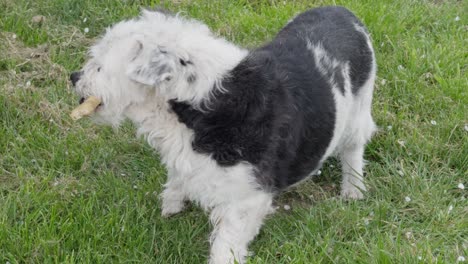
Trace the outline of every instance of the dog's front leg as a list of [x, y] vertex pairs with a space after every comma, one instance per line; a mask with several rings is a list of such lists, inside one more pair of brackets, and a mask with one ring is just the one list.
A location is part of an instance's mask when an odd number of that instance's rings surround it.
[[233, 201], [228, 204], [219, 205], [212, 210], [210, 215], [210, 219], [214, 227], [214, 230], [211, 236], [211, 248], [209, 264], [232, 264], [236, 261], [240, 264], [245, 263], [245, 259], [248, 254], [248, 244], [258, 233], [265, 217], [273, 211], [272, 204], [272, 195], [259, 190], [256, 194], [238, 201]]
[[164, 185], [164, 189], [160, 196], [162, 203], [162, 211], [161, 215], [164, 217], [169, 217], [180, 212], [184, 209], [184, 202], [186, 198], [185, 193], [183, 186], [183, 182], [179, 174], [173, 170], [168, 170], [168, 182]]

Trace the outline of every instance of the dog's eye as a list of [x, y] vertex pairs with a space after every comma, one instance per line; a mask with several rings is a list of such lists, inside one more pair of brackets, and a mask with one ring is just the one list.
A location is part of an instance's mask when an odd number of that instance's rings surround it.
[[100, 72], [101, 68], [102, 67], [98, 67], [97, 70], [97, 72]]
[[185, 66], [193, 64], [190, 60], [187, 60], [179, 59], [180, 64], [184, 66]]

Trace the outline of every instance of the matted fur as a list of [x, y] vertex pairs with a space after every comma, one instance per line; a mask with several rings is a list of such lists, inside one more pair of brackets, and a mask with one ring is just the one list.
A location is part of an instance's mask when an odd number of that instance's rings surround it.
[[143, 11], [139, 18], [121, 22], [108, 29], [102, 38], [90, 50], [90, 58], [80, 73], [73, 73], [71, 79], [81, 97], [93, 95], [101, 98], [103, 103], [96, 112], [96, 120], [118, 126], [126, 117], [136, 124], [138, 131], [159, 154], [168, 171], [168, 178], [162, 195], [162, 216], [169, 216], [183, 210], [185, 200], [193, 201], [209, 212], [214, 229], [210, 239], [211, 247], [209, 262], [213, 264], [244, 263], [248, 252], [248, 244], [258, 233], [265, 217], [273, 212], [272, 199], [281, 190], [299, 182], [318, 169], [327, 157], [336, 154], [341, 158], [343, 169], [342, 197], [357, 199], [362, 198], [365, 187], [362, 177], [362, 163], [364, 147], [375, 129], [371, 114], [372, 92], [376, 69], [372, 46], [366, 28], [345, 8], [329, 7], [308, 11], [291, 20], [272, 42], [256, 50], [249, 52], [213, 35], [207, 26], [198, 21], [162, 12]]

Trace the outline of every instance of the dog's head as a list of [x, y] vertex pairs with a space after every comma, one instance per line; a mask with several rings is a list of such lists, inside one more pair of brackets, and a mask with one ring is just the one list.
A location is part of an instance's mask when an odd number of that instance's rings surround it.
[[96, 116], [100, 120], [117, 125], [125, 116], [125, 112], [129, 106], [147, 103], [152, 98], [158, 97], [165, 100], [174, 99], [190, 101], [196, 104], [208, 97], [214, 85], [218, 79], [222, 78], [223, 74], [241, 60], [246, 52], [221, 39], [213, 37], [207, 26], [197, 21], [183, 18], [177, 15], [171, 15], [163, 12], [143, 11], [142, 15], [136, 19], [121, 22], [108, 29], [104, 35], [89, 51], [90, 58], [81, 71], [72, 73], [70, 78], [77, 92], [82, 99], [92, 95], [101, 99], [102, 103], [96, 111]]

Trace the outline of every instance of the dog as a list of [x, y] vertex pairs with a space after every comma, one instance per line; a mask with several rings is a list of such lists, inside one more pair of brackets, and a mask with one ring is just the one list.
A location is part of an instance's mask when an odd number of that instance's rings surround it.
[[268, 43], [256, 49], [249, 51], [214, 35], [206, 25], [196, 20], [160, 11], [143, 10], [140, 17], [114, 24], [90, 50], [90, 58], [81, 71], [71, 73], [71, 81], [82, 100], [89, 96], [99, 97], [102, 102], [94, 114], [94, 120], [117, 126], [127, 118], [137, 126], [137, 134], [144, 137], [151, 146], [159, 152], [168, 172], [168, 178], [161, 195], [162, 216], [167, 217], [182, 211], [186, 200], [195, 202], [210, 214], [210, 220], [214, 228], [210, 238], [211, 246], [209, 260], [210, 264], [245, 263], [248, 253], [248, 245], [258, 233], [265, 218], [274, 211], [272, 201], [277, 194], [314, 174], [329, 156], [338, 156], [342, 165], [341, 197], [348, 199], [361, 199], [366, 189], [363, 179], [363, 152], [376, 127], [371, 115], [373, 87], [376, 76], [376, 63], [369, 33], [363, 24], [349, 11], [342, 7], [323, 7], [309, 10], [295, 17]]

